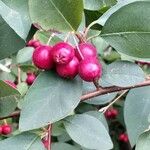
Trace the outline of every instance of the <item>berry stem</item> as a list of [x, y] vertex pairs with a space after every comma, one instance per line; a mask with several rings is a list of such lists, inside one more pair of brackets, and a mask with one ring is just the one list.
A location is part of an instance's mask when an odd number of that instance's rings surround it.
[[6, 124], [7, 126], [7, 120], [5, 119], [3, 121], [5, 126]]
[[50, 123], [48, 126], [48, 150], [51, 150], [51, 138], [52, 126]]
[[21, 82], [21, 70], [19, 66], [18, 67], [18, 84], [22, 83]]
[[55, 33], [52, 33], [49, 38], [46, 44], [47, 45], [51, 44], [50, 43], [50, 42], [55, 35]]
[[70, 37], [70, 33], [71, 34], [69, 31], [64, 39], [64, 42], [67, 42], [69, 37]]

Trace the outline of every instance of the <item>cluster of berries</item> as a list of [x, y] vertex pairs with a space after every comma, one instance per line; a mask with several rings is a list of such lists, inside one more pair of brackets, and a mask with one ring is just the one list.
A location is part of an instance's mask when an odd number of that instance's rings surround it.
[[73, 46], [66, 42], [60, 42], [54, 45], [53, 47], [51, 46], [41, 44], [39, 41], [35, 40], [30, 40], [27, 46], [31, 46], [35, 48], [35, 50], [33, 53], [32, 59], [34, 64], [37, 68], [45, 70], [49, 70], [51, 69], [55, 66], [58, 75], [64, 78], [73, 78], [78, 74], [84, 81], [91, 82], [97, 80], [101, 77], [102, 71], [102, 67], [98, 60], [96, 48], [90, 43], [82, 43], [78, 45], [78, 46], [74, 48]]
[[7, 135], [11, 133], [12, 132], [12, 128], [11, 125], [5, 124], [4, 125], [0, 125], [0, 136], [2, 134], [3, 135]]
[[105, 117], [108, 119], [115, 119], [119, 113], [117, 109], [113, 108], [108, 109], [105, 113]]

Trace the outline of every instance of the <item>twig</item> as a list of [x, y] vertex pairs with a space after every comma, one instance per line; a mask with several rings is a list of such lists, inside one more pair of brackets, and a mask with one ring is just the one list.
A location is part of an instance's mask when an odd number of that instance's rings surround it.
[[48, 126], [48, 150], [51, 150], [51, 138], [52, 126], [50, 123]]

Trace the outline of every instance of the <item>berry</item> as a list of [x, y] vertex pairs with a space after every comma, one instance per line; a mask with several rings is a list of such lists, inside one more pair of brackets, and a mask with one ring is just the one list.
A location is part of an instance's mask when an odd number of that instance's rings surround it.
[[39, 46], [38, 49], [37, 47], [33, 53], [32, 59], [34, 64], [36, 64], [34, 65], [40, 69], [44, 69], [47, 70], [52, 68], [53, 64], [52, 53], [51, 55], [52, 49], [52, 47], [48, 46]]
[[80, 62], [79, 67], [79, 74], [80, 76], [84, 81], [91, 82], [95, 80], [97, 80], [101, 77], [102, 73], [102, 67], [100, 63], [99, 63], [97, 59], [91, 58], [89, 59], [85, 59]]
[[7, 135], [11, 133], [12, 131], [12, 127], [9, 125], [3, 125], [2, 128], [2, 134]]
[[48, 140], [44, 139], [42, 139], [42, 143], [43, 143], [46, 149], [47, 149], [49, 144]]
[[30, 40], [27, 45], [28, 46], [30, 46], [36, 48], [42, 45], [41, 44], [38, 40]]
[[82, 55], [81, 57], [79, 53], [77, 49], [76, 51], [76, 55], [79, 60], [82, 60], [82, 56], [86, 59], [90, 57], [95, 57], [96, 59], [97, 55], [97, 51], [95, 47], [90, 43], [82, 43], [78, 45], [79, 48]]
[[36, 78], [35, 74], [33, 73], [27, 73], [26, 83], [29, 85], [32, 85]]
[[123, 133], [119, 135], [119, 141], [127, 143], [125, 142], [128, 142], [128, 135], [125, 133]]
[[105, 112], [105, 117], [108, 119], [112, 119], [116, 118], [118, 114], [118, 110], [113, 108], [110, 109]]
[[0, 136], [2, 133], [2, 126], [0, 126]]
[[68, 64], [64, 65], [57, 65], [56, 68], [57, 72], [61, 77], [68, 78], [74, 78], [78, 73], [79, 60], [74, 56], [74, 57]]
[[17, 87], [15, 83], [9, 80], [7, 80], [3, 81], [13, 88], [15, 88], [16, 90]]
[[67, 43], [63, 42], [59, 42], [61, 43], [56, 43], [58, 44], [54, 45], [53, 50], [52, 54], [53, 52], [53, 57], [54, 61], [58, 64], [66, 64], [70, 62], [73, 58], [75, 54], [74, 49], [72, 46]]
[[114, 118], [118, 115], [118, 110], [113, 108], [111, 111], [113, 119]]

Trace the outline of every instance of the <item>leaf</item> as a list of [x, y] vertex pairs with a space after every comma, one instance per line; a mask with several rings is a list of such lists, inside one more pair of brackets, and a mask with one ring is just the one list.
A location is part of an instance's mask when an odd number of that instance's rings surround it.
[[[127, 5], [123, 7], [122, 7], [112, 15], [110, 17], [105, 24], [101, 33], [101, 37], [105, 39], [108, 43], [118, 51], [123, 53], [127, 55], [139, 58], [149, 58], [150, 56], [150, 48], [149, 43], [150, 33], [150, 29], [149, 25], [150, 21], [149, 15], [150, 11], [150, 1], [139, 1]], [[133, 15], [128, 15], [131, 14]]]
[[69, 144], [63, 143], [53, 143], [52, 146], [52, 150], [79, 150], [81, 149], [77, 148], [76, 147]]
[[51, 30], [66, 31], [72, 31], [77, 30], [78, 27], [82, 19], [83, 7], [83, 1], [81, 0], [75, 0], [77, 1], [71, 0], [49, 0], [45, 0], [43, 3], [43, 0], [29, 0], [29, 8], [32, 21], [40, 26], [44, 29], [46, 30], [53, 29]]
[[93, 10], [99, 10], [103, 5], [104, 4], [103, 1], [99, 0], [84, 0], [84, 9], [91, 10], [95, 11]]
[[22, 134], [11, 137], [5, 140], [0, 141], [0, 146], [1, 150], [9, 150], [7, 149], [16, 150], [45, 150], [45, 149], [42, 142], [41, 141], [40, 136], [39, 138], [36, 134], [30, 133], [22, 133]]
[[17, 55], [17, 63], [24, 63], [30, 61], [32, 61], [32, 56], [34, 49], [33, 47], [26, 47], [20, 50], [19, 51]]
[[108, 133], [103, 124], [97, 119], [89, 115], [83, 114], [81, 115], [77, 115], [66, 118], [64, 122], [65, 127], [68, 133], [73, 140], [77, 143], [81, 145], [86, 148], [90, 149], [101, 150], [101, 149], [106, 150], [113, 148], [113, 145], [110, 138]]
[[31, 23], [29, 15], [28, 4], [28, 0], [20, 0], [22, 1], [16, 0], [11, 1], [9, 0], [0, 0], [0, 14], [1, 14], [3, 18], [7, 23], [21, 38], [25, 40], [29, 32], [31, 25]]
[[140, 67], [134, 63], [126, 61], [117, 61], [113, 63], [112, 63], [106, 67], [106, 68], [103, 72], [103, 78], [102, 76], [103, 80], [104, 80], [113, 85], [121, 87], [131, 86], [142, 82], [145, 80], [145, 76], [144, 73]]
[[150, 146], [150, 139], [149, 141], [150, 137], [150, 131], [149, 130], [147, 131], [140, 135], [140, 136], [137, 143], [136, 148], [135, 150], [149, 150]]
[[146, 86], [148, 87], [143, 87], [131, 90], [127, 96], [126, 98], [124, 112], [125, 123], [127, 128], [128, 135], [132, 146], [134, 146], [135, 145], [140, 134], [145, 131], [148, 127], [149, 126], [148, 117], [150, 113], [150, 91], [150, 86]]
[[13, 29], [10, 28], [8, 24], [4, 21], [2, 17], [0, 15], [0, 40], [1, 38], [0, 43], [0, 59], [2, 59], [8, 57], [19, 50], [20, 49], [24, 47], [25, 46], [25, 42], [15, 33]]
[[0, 80], [0, 117], [4, 117], [10, 114], [14, 111], [17, 106], [17, 100], [19, 99], [20, 95], [20, 93], [15, 89], [10, 86], [4, 82], [5, 81]]
[[62, 119], [69, 115], [76, 107], [80, 101], [80, 97], [82, 94], [82, 83], [80, 79], [78, 78], [73, 79], [75, 80], [69, 80], [60, 78], [58, 75], [53, 72], [44, 72], [39, 75], [34, 83], [29, 90], [25, 97], [20, 119], [19, 126], [21, 131], [31, 130], [34, 129], [42, 127], [48, 124], [49, 123], [53, 123]]

